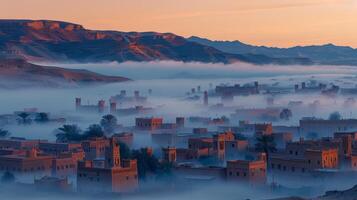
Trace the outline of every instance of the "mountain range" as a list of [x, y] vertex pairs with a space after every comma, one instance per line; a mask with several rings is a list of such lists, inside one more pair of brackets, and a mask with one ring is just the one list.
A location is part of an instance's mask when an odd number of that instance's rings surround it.
[[115, 61], [119, 62], [132, 61], [146, 61], [169, 60], [188, 62], [221, 63], [244, 62], [256, 64], [312, 64], [309, 59], [297, 57], [287, 57], [281, 58], [275, 57], [271, 57], [261, 54], [256, 54], [248, 53], [240, 54], [224, 52], [213, 47], [194, 42], [180, 36], [170, 33], [105, 31], [89, 30], [80, 25], [66, 22], [43, 20], [0, 20], [0, 56], [7, 58], [20, 58], [33, 61], [74, 62], [98, 62]]
[[352, 48], [347, 46], [338, 46], [331, 44], [321, 45], [303, 46], [299, 46], [288, 48], [283, 48], [260, 46], [255, 46], [243, 43], [239, 41], [215, 41], [203, 38], [193, 36], [187, 39], [190, 41], [200, 43], [200, 44], [213, 47], [224, 52], [235, 54], [257, 54], [275, 58], [288, 58], [292, 57], [299, 58], [304, 58], [309, 59], [312, 63], [320, 65], [357, 65], [357, 49]]

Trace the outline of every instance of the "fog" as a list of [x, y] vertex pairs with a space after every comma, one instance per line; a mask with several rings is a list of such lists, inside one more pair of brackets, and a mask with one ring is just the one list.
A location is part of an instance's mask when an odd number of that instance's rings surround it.
[[[165, 122], [174, 122], [176, 116], [188, 117], [193, 116], [213, 117], [230, 116], [235, 110], [212, 110], [202, 107], [203, 101], [201, 97], [198, 101], [188, 100], [186, 93], [201, 85], [201, 91], [213, 91], [216, 85], [224, 84], [231, 85], [238, 84], [242, 85], [259, 81], [260, 85], [272, 86], [285, 90], [293, 90], [294, 85], [303, 82], [311, 83], [312, 82], [323, 83], [329, 85], [334, 84], [344, 88], [354, 88], [357, 84], [357, 68], [346, 66], [275, 66], [271, 65], [257, 66], [241, 63], [229, 65], [173, 62], [169, 62], [127, 63], [75, 64], [41, 63], [42, 64], [74, 69], [86, 69], [103, 74], [123, 76], [135, 80], [128, 82], [86, 86], [82, 87], [65, 85], [61, 88], [38, 87], [22, 89], [0, 89], [0, 114], [8, 114], [28, 108], [38, 108], [39, 111], [51, 113], [51, 117], [66, 117], [66, 124], [78, 124], [83, 131], [91, 124], [98, 123], [103, 115], [107, 113], [80, 113], [75, 111], [74, 101], [76, 97], [82, 97], [82, 104], [97, 104], [98, 100], [105, 99], [108, 107], [109, 97], [119, 94], [121, 90], [126, 90], [131, 97], [136, 90], [140, 91], [140, 95], [148, 97], [148, 106], [159, 109], [147, 116], [163, 117]], [[357, 103], [346, 107], [345, 102], [349, 95], [344, 96], [330, 97], [319, 94], [299, 94], [283, 93], [274, 95], [274, 107], [287, 107], [290, 101], [302, 101], [304, 106], [296, 109], [292, 108], [293, 118], [288, 121], [277, 120], [273, 125], [297, 126], [302, 117], [314, 117], [328, 118], [329, 114], [335, 111], [340, 112], [343, 118], [357, 118]], [[252, 189], [238, 189], [231, 185], [215, 184], [181, 192], [172, 196], [152, 196], [129, 195], [126, 199], [207, 199], [207, 200], [220, 198], [229, 199], [264, 199], [282, 196], [297, 195], [301, 194], [300, 188], [306, 186], [306, 183], [298, 182], [295, 188], [286, 193], [263, 191]], [[36, 139], [42, 139], [55, 140], [54, 131], [63, 124], [57, 123], [45, 124], [47, 125], [35, 124], [25, 126], [16, 124], [7, 125], [0, 127], [9, 130], [15, 136]], [[248, 96], [238, 96], [229, 104], [235, 108], [267, 108], [267, 99], [273, 95], [260, 94]], [[337, 184], [316, 182], [314, 191], [302, 195], [311, 196], [318, 195], [329, 189], [334, 188]], [[126, 127], [134, 126], [136, 115], [118, 117], [118, 123]], [[147, 146], [152, 144], [146, 138], [135, 136], [135, 147]], [[221, 103], [221, 98], [210, 95], [209, 100], [210, 105]], [[352, 182], [345, 181], [345, 184], [339, 184], [340, 189], [345, 189], [352, 186]], [[320, 104], [314, 109], [308, 106], [318, 100]], [[229, 122], [233, 126], [238, 126], [238, 120]], [[260, 121], [253, 119], [246, 119], [252, 122]], [[81, 197], [73, 197], [73, 199], [81, 199]], [[197, 127], [197, 125], [188, 125], [192, 127]], [[153, 93], [148, 93], [150, 88]], [[197, 95], [202, 97], [202, 92]]]

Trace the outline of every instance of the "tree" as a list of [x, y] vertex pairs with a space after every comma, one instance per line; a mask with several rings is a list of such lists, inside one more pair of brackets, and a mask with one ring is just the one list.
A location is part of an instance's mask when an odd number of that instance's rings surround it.
[[19, 119], [18, 120], [19, 123], [22, 124], [29, 124], [31, 123], [31, 119], [29, 119], [30, 114], [26, 112], [22, 112], [18, 114]]
[[6, 130], [0, 128], [0, 138], [5, 138], [9, 136], [10, 134], [10, 132]]
[[131, 152], [129, 146], [122, 142], [119, 142], [120, 151], [120, 155], [121, 159], [130, 159], [131, 157]]
[[81, 130], [77, 125], [73, 124], [74, 125], [64, 125], [58, 129], [60, 132], [56, 134], [57, 140], [57, 141], [62, 142], [77, 141], [81, 141], [82, 139]]
[[104, 136], [104, 132], [102, 128], [99, 124], [94, 124], [90, 125], [85, 133], [84, 132], [83, 139], [87, 139], [95, 137], [102, 137]]
[[131, 158], [137, 160], [138, 172], [139, 178], [141, 179], [145, 179], [147, 175], [147, 173], [153, 173], [153, 174], [157, 173], [160, 164], [157, 158], [152, 155], [148, 154], [148, 152], [146, 148], [143, 148], [139, 150], [134, 150], [133, 149]]
[[341, 115], [339, 112], [336, 111], [334, 112], [329, 115], [329, 120], [341, 120], [342, 116]]
[[255, 147], [256, 151], [260, 152], [264, 152], [266, 155], [268, 161], [269, 158], [269, 154], [273, 152], [276, 152], [276, 144], [273, 137], [270, 135], [263, 135], [261, 136], [256, 138], [257, 142], [256, 141]]
[[100, 122], [100, 124], [103, 128], [105, 132], [106, 133], [111, 134], [115, 131], [117, 124], [117, 118], [113, 115], [110, 114], [103, 116]]
[[35, 119], [36, 122], [41, 123], [45, 123], [49, 121], [49, 117], [47, 113], [41, 112], [42, 113], [38, 113]]
[[6, 171], [6, 173], [5, 171], [1, 178], [1, 182], [4, 183], [13, 183], [15, 180], [15, 176], [10, 172]]
[[292, 116], [292, 111], [289, 109], [283, 109], [280, 114], [280, 119], [287, 120], [289, 120]]

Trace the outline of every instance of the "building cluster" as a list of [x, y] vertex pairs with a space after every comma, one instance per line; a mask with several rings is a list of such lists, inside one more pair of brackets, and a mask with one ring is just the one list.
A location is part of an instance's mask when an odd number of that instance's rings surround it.
[[21, 138], [0, 139], [0, 171], [6, 172], [10, 172], [20, 177], [43, 177], [35, 180], [35, 185], [46, 185], [46, 183], [57, 184], [64, 186], [63, 181], [70, 177], [74, 177], [76, 180], [77, 191], [82, 192], [129, 192], [138, 189], [138, 176], [136, 160], [129, 160], [121, 159], [120, 154], [120, 143], [132, 144], [132, 135], [128, 133], [114, 135], [110, 138], [96, 138], [76, 143], [61, 143], [51, 142], [44, 140], [28, 140]]

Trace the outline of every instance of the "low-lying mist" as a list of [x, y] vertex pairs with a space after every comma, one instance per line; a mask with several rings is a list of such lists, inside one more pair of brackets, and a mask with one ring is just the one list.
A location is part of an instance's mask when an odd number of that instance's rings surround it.
[[[100, 85], [93, 85], [86, 87], [47, 88], [19, 89], [14, 90], [0, 89], [1, 94], [0, 103], [0, 115], [35, 107], [44, 112], [49, 112], [53, 115], [67, 118], [67, 123], [78, 123], [83, 130], [90, 124], [99, 122], [101, 116], [97, 114], [90, 114], [82, 115], [75, 112], [74, 100], [77, 96], [82, 98], [82, 104], [97, 104], [98, 100], [105, 99], [108, 107], [108, 101], [111, 96], [119, 94], [121, 90], [126, 90], [131, 97], [136, 90], [140, 91], [140, 95], [148, 96], [151, 108], [161, 107], [151, 116], [164, 117], [167, 122], [173, 122], [176, 116], [203, 116], [218, 117], [232, 114], [234, 110], [226, 111], [208, 110], [202, 109], [202, 99], [195, 101], [185, 101], [185, 94], [193, 88], [201, 87], [201, 91], [208, 90], [214, 90], [215, 85], [224, 84], [244, 84], [259, 81], [259, 85], [271, 85], [284, 89], [288, 88], [292, 89], [294, 84], [299, 84], [304, 81], [321, 82], [327, 84], [335, 84], [345, 87], [353, 88], [357, 83], [357, 68], [345, 66], [275, 66], [271, 65], [257, 66], [243, 63], [239, 63], [230, 65], [216, 64], [188, 63], [166, 61], [164, 62], [142, 62], [138, 63], [132, 62], [124, 63], [64, 64], [52, 63], [51, 65], [67, 68], [86, 69], [108, 75], [118, 75], [130, 78], [135, 81]], [[285, 107], [291, 101], [301, 101], [306, 105], [306, 109], [293, 110], [293, 118], [289, 121], [275, 122], [282, 125], [297, 125], [300, 117], [313, 116], [327, 118], [331, 112], [339, 111], [344, 118], [357, 117], [357, 113], [353, 109], [357, 105], [343, 106], [347, 96], [341, 96], [333, 98], [315, 94], [279, 94], [274, 97], [275, 106]], [[53, 130], [59, 125], [55, 124], [46, 126], [42, 125], [31, 125], [32, 128], [14, 125], [6, 127], [16, 136], [23, 136], [33, 138], [43, 137], [53, 139], [54, 137]], [[268, 95], [240, 96], [234, 98], [233, 106], [243, 108], [266, 108]], [[125, 126], [134, 126], [135, 116], [118, 117], [119, 123]], [[210, 97], [209, 102], [210, 106], [222, 102], [219, 97]], [[320, 102], [318, 109], [312, 110], [307, 106], [317, 100]], [[238, 122], [233, 121], [231, 125], [237, 125]], [[197, 95], [202, 97], [202, 92]]]

